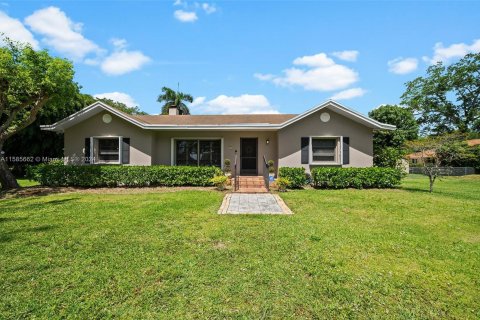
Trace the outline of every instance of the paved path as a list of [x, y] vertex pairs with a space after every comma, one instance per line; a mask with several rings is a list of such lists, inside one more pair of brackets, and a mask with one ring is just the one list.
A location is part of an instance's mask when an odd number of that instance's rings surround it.
[[233, 193], [225, 195], [222, 205], [217, 213], [222, 214], [293, 214], [290, 210], [279, 196], [275, 194], [265, 193]]

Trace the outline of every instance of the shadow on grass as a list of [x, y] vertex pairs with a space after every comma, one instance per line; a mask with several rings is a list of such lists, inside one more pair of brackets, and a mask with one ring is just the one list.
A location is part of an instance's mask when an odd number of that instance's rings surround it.
[[18, 221], [27, 220], [27, 218], [25, 217], [0, 217], [0, 223], [2, 223], [14, 221]]
[[26, 187], [15, 189], [4, 191], [0, 191], [0, 199], [10, 199], [31, 197], [40, 196], [45, 196], [53, 194], [64, 193], [72, 190], [73, 189], [62, 187], [51, 187], [34, 186], [30, 187]]
[[[52, 200], [43, 202], [34, 201], [35, 198], [25, 199], [20, 202], [8, 203], [8, 205], [3, 205], [0, 201], [0, 206], [1, 210], [10, 213], [18, 211], [22, 211], [37, 212], [42, 209], [48, 208], [50, 206], [55, 207], [53, 206], [61, 205], [65, 204], [69, 202], [74, 201], [79, 199], [79, 197], [71, 197], [69, 198]], [[1, 223], [4, 218], [6, 223], [10, 219], [15, 220], [15, 217], [3, 217], [5, 218], [0, 217], [0, 221]], [[19, 221], [23, 218], [18, 218]], [[16, 199], [14, 198], [8, 198], [11, 199]]]
[[10, 242], [15, 239], [16, 236], [21, 234], [24, 233], [39, 233], [48, 232], [56, 228], [56, 226], [52, 225], [43, 225], [39, 226], [33, 227], [22, 229], [24, 228], [20, 228], [9, 232], [1, 233], [0, 236], [0, 243], [3, 243]]
[[466, 200], [470, 201], [475, 200], [480, 200], [480, 197], [476, 194], [466, 194], [460, 190], [461, 191], [455, 192], [457, 191], [448, 191], [436, 188], [434, 185], [433, 192], [430, 192], [429, 189], [423, 188], [406, 187], [402, 187], [401, 189], [407, 191], [422, 194], [429, 194], [435, 196], [444, 196], [456, 199], [462, 200]]

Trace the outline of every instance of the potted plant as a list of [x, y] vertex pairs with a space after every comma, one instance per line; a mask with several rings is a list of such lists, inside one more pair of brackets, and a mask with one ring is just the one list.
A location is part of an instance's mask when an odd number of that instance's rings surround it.
[[273, 160], [269, 160], [267, 164], [268, 164], [269, 177], [269, 181], [273, 182], [274, 181], [275, 173], [274, 161]]
[[231, 163], [230, 159], [225, 159], [224, 162], [224, 171], [223, 169], [225, 176], [227, 176], [229, 179], [231, 176]]

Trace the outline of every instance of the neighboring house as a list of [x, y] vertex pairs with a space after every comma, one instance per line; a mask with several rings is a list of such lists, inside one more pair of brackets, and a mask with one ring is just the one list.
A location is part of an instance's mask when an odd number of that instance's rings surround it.
[[[436, 155], [434, 150], [425, 150], [422, 154], [422, 152], [411, 153], [406, 155], [405, 158], [408, 160], [409, 164], [414, 166], [417, 165], [423, 165], [424, 161], [426, 163], [433, 163], [434, 161], [435, 155]], [[469, 140], [466, 140], [467, 145], [470, 147], [480, 145], [480, 139], [473, 139]]]
[[276, 167], [304, 167], [308, 173], [313, 166], [370, 167], [373, 163], [373, 131], [377, 129], [393, 130], [396, 126], [380, 123], [332, 101], [328, 101], [301, 114], [196, 115], [178, 115], [177, 108], [171, 107], [169, 115], [132, 115], [126, 114], [100, 102], [95, 103], [68, 117], [54, 124], [41, 127], [46, 130], [64, 133], [64, 146], [65, 164], [120, 164], [143, 165], [210, 165], [223, 167], [224, 159], [231, 159], [232, 167], [237, 156], [240, 175], [261, 175], [264, 169], [263, 159], [274, 160]]

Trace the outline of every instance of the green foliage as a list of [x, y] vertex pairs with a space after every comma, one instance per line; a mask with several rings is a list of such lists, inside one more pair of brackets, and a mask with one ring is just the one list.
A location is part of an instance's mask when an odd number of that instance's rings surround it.
[[231, 173], [231, 160], [229, 159], [224, 159], [224, 172], [227, 173]]
[[407, 83], [407, 87], [405, 92], [402, 96], [402, 104], [409, 106], [419, 116], [418, 120], [426, 132], [438, 135], [455, 131], [463, 132], [480, 131], [480, 105], [478, 102], [480, 98], [480, 53], [472, 53], [467, 55], [458, 62], [447, 67], [440, 62], [435, 65], [429, 66], [426, 77], [419, 77]]
[[374, 165], [380, 167], [397, 168], [402, 158], [406, 153], [404, 149], [402, 148], [389, 147], [385, 147], [375, 152], [374, 157]]
[[225, 189], [227, 182], [228, 178], [224, 175], [219, 175], [210, 179], [210, 181], [217, 189], [221, 191]]
[[[47, 103], [53, 106], [61, 106], [68, 103], [79, 91], [78, 85], [73, 81], [74, 71], [72, 63], [64, 59], [50, 56], [46, 50], [34, 51], [31, 46], [12, 41], [7, 38], [1, 38], [0, 41], [5, 44], [0, 49], [0, 151], [2, 150], [6, 141], [33, 123]], [[18, 185], [3, 158], [0, 159], [0, 183], [3, 189], [17, 188]]]
[[141, 110], [140, 110], [138, 106], [133, 107], [129, 107], [123, 103], [109, 99], [105, 98], [96, 98], [98, 99], [92, 98], [96, 101], [100, 101], [127, 114], [138, 115], [145, 115], [149, 114], [145, 112]]
[[184, 92], [175, 91], [167, 87], [163, 87], [162, 90], [163, 93], [158, 96], [157, 102], [164, 103], [162, 106], [162, 114], [165, 115], [169, 114], [169, 108], [172, 106], [176, 106], [179, 110], [179, 114], [185, 115], [189, 115], [190, 111], [188, 107], [185, 102], [193, 103], [193, 98], [190, 94], [182, 93]]
[[319, 167], [312, 170], [313, 185], [317, 188], [330, 188], [334, 189], [353, 188], [359, 189], [368, 188], [393, 188], [400, 185], [403, 175], [401, 170], [392, 168], [381, 168], [377, 167], [365, 168], [335, 168]]
[[275, 184], [279, 192], [285, 192], [287, 188], [289, 188], [291, 185], [291, 183], [289, 179], [280, 177], [275, 180]]
[[212, 184], [211, 180], [214, 176], [222, 174], [221, 170], [216, 167], [162, 166], [131, 166], [109, 165], [88, 165], [82, 166], [54, 164], [42, 164], [28, 168], [28, 174], [29, 178], [40, 183], [41, 185], [50, 186], [98, 187], [134, 187], [157, 186], [207, 186]]
[[406, 108], [396, 105], [383, 105], [369, 112], [369, 117], [383, 123], [391, 124], [397, 127], [395, 130], [378, 130], [374, 132], [374, 137], [373, 141], [374, 147], [374, 163], [376, 166], [396, 168], [398, 162], [404, 154], [402, 150], [405, 141], [417, 139], [418, 135], [419, 127], [412, 111]]
[[275, 173], [276, 169], [274, 166], [275, 162], [274, 164], [274, 160], [270, 160], [267, 162], [268, 168], [268, 172], [271, 174]]
[[306, 183], [306, 176], [305, 169], [302, 167], [280, 167], [279, 170], [279, 177], [284, 178], [285, 178], [290, 181], [289, 187], [294, 188], [299, 188], [303, 187]]

